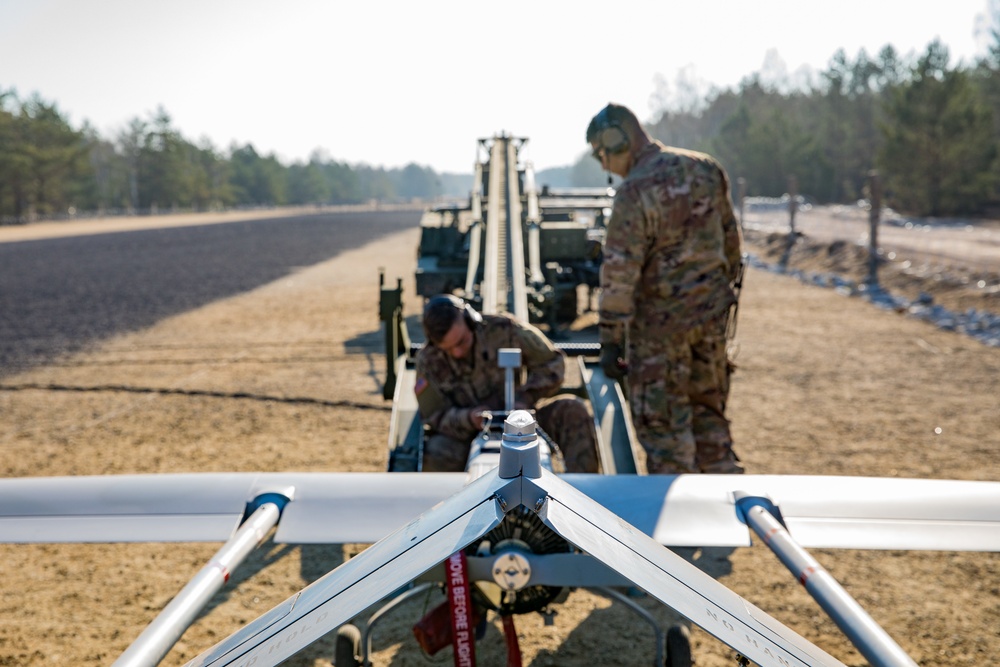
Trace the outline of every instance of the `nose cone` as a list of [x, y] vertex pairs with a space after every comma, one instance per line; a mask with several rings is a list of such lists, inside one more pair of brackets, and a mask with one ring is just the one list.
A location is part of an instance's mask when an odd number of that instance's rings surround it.
[[504, 431], [501, 441], [501, 447], [499, 469], [498, 473], [501, 478], [508, 479], [523, 475], [530, 478], [537, 478], [541, 476], [540, 454], [536, 428], [536, 421], [529, 411], [522, 410], [514, 410], [504, 422]]
[[533, 439], [536, 435], [536, 421], [529, 411], [525, 410], [514, 410], [509, 415], [504, 424], [504, 438], [511, 437], [529, 437]]

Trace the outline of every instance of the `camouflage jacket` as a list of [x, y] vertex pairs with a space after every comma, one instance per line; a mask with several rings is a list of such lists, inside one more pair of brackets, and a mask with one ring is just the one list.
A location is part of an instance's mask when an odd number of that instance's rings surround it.
[[674, 334], [704, 322], [728, 308], [735, 300], [732, 284], [738, 274], [741, 252], [741, 235], [730, 198], [728, 178], [720, 165], [709, 155], [665, 146], [655, 141], [637, 154], [634, 165], [616, 192], [604, 247], [599, 308], [601, 341], [622, 343], [626, 323], [631, 334], [643, 338]]
[[420, 415], [432, 430], [459, 439], [470, 439], [477, 434], [470, 420], [471, 409], [483, 405], [495, 410], [504, 410], [505, 370], [498, 367], [498, 351], [502, 348], [518, 348], [522, 350], [520, 374], [515, 368], [515, 400], [520, 407], [533, 408], [537, 400], [556, 394], [561, 387], [565, 371], [564, 355], [534, 326], [520, 323], [506, 315], [484, 316], [482, 323], [473, 325], [474, 342], [469, 354], [464, 359], [456, 359], [432, 345], [425, 345], [416, 356], [416, 382], [415, 387]]

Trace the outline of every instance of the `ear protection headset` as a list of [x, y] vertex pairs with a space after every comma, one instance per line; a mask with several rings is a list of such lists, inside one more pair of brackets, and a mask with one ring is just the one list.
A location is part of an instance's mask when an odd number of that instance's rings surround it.
[[610, 104], [597, 113], [592, 122], [597, 145], [609, 154], [616, 154], [625, 152], [629, 150], [630, 144], [628, 136], [620, 123], [611, 117], [611, 105]]

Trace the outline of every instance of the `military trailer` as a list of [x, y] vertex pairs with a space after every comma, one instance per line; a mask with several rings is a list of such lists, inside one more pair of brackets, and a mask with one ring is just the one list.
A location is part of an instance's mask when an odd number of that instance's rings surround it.
[[557, 189], [537, 186], [532, 165], [518, 160], [527, 139], [501, 135], [478, 141], [474, 188], [467, 202], [436, 206], [423, 213], [416, 277], [416, 292], [427, 299], [439, 293], [458, 293], [484, 313], [508, 311], [525, 320], [547, 326], [553, 339], [578, 316], [581, 295], [589, 295], [598, 285], [601, 250], [614, 192], [606, 188], [577, 188]]

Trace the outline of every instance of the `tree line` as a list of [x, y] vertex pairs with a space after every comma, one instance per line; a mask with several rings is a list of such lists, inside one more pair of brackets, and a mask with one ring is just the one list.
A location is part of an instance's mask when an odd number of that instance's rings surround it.
[[57, 106], [35, 94], [21, 100], [14, 91], [0, 91], [0, 222], [16, 222], [78, 214], [149, 213], [185, 210], [204, 211], [257, 206], [355, 204], [376, 200], [385, 202], [437, 197], [442, 191], [442, 177], [433, 170], [413, 163], [394, 169], [340, 163], [316, 151], [307, 162], [282, 163], [272, 154], [262, 155], [250, 144], [234, 145], [224, 152], [207, 141], [196, 144], [181, 136], [163, 107], [146, 118], [133, 118], [113, 139], [104, 138], [88, 123], [75, 130]]
[[[755, 73], [732, 89], [716, 90], [697, 100], [665, 109], [646, 127], [654, 137], [667, 144], [708, 152], [721, 161], [732, 179], [745, 178], [747, 196], [779, 196], [789, 191], [789, 180], [794, 177], [799, 192], [821, 203], [848, 203], [865, 197], [870, 172], [877, 169], [884, 190], [883, 202], [901, 212], [919, 216], [1000, 215], [1000, 35], [995, 29], [989, 55], [970, 65], [949, 66], [949, 50], [937, 40], [909, 62], [887, 45], [873, 58], [862, 49], [852, 60], [841, 50], [834, 55], [816, 84], [795, 86], [782, 79]], [[595, 162], [587, 156], [574, 165], [572, 178], [575, 183], [597, 185], [606, 182]]]
[[[888, 44], [873, 58], [862, 49], [853, 59], [838, 50], [817, 80], [804, 85], [758, 71], [736, 86], [689, 97], [684, 103], [664, 106], [647, 126], [653, 136], [667, 144], [705, 151], [717, 157], [733, 178], [745, 178], [747, 196], [781, 196], [794, 176], [798, 191], [819, 203], [850, 202], [865, 197], [868, 174], [875, 168], [881, 175], [884, 202], [901, 212], [925, 216], [982, 216], [1000, 213], [1000, 31], [993, 29], [990, 53], [973, 64], [950, 65], [949, 49], [936, 40], [920, 55], [904, 59]], [[135, 118], [113, 138], [102, 137], [90, 124], [74, 129], [56, 104], [34, 95], [21, 100], [14, 91], [0, 91], [0, 221], [20, 221], [71, 214], [189, 210], [201, 211], [254, 206], [345, 204], [434, 198], [442, 194], [467, 194], [472, 176], [442, 174], [414, 163], [391, 169], [338, 162], [318, 150], [307, 161], [284, 164], [272, 154], [262, 156], [251, 144], [234, 145], [224, 152], [205, 140], [197, 144], [180, 135], [163, 107], [145, 118]], [[587, 153], [569, 168], [541, 172], [566, 181], [552, 185], [602, 185], [607, 178]]]

